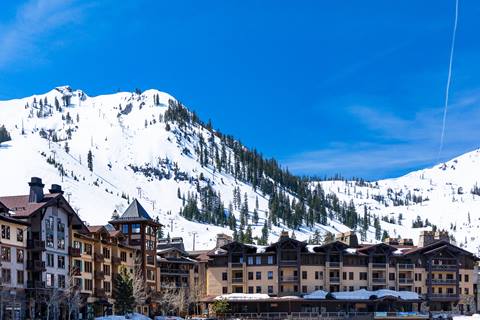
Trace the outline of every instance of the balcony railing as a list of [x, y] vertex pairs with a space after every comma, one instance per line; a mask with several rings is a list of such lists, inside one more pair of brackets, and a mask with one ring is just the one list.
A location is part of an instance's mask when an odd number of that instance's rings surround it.
[[80, 248], [69, 247], [69, 255], [73, 257], [80, 257], [81, 255], [81, 253]]
[[96, 253], [95, 252], [94, 257], [95, 262], [103, 262], [104, 260], [104, 255], [101, 253]]
[[372, 269], [386, 269], [386, 265], [388, 264], [384, 263], [372, 263]]
[[46, 249], [45, 242], [46, 241], [36, 240], [29, 239], [28, 241], [27, 239], [27, 249], [32, 250], [44, 250]]
[[120, 257], [114, 256], [112, 256], [112, 263], [115, 264], [121, 264], [121, 260]]
[[105, 290], [102, 288], [95, 288], [94, 293], [95, 296], [100, 297], [105, 297]]
[[297, 264], [297, 260], [280, 260], [280, 265], [287, 266], [296, 266]]
[[281, 276], [280, 279], [280, 281], [285, 282], [289, 282], [298, 281], [298, 276]]
[[339, 268], [340, 266], [340, 262], [335, 261], [332, 261], [328, 262], [328, 267], [333, 268]]
[[340, 277], [330, 277], [329, 279], [330, 283], [339, 283], [340, 281]]
[[385, 283], [386, 281], [386, 279], [384, 278], [372, 278], [372, 282], [375, 283]]
[[160, 273], [163, 274], [168, 275], [166, 274], [179, 275], [188, 275], [189, 273], [189, 271], [188, 270], [174, 269], [162, 269], [164, 268], [160, 269]]
[[442, 300], [443, 299], [448, 300], [459, 299], [459, 294], [453, 293], [441, 293], [443, 294], [435, 293], [431, 293], [433, 294], [429, 294], [426, 296], [430, 299]]
[[450, 264], [441, 264], [443, 265], [436, 264], [432, 264], [431, 266], [432, 270], [438, 270], [443, 271], [450, 270], [454, 270], [458, 269], [458, 265]]
[[46, 270], [45, 263], [44, 261], [36, 260], [27, 260], [27, 269], [38, 272], [39, 271], [44, 271]]
[[36, 288], [45, 288], [45, 282], [41, 281], [27, 281], [27, 288], [31, 289]]
[[95, 279], [104, 279], [105, 274], [104, 271], [100, 270], [96, 270], [98, 271], [95, 271], [94, 275]]
[[433, 285], [447, 285], [451, 284], [453, 285], [457, 283], [457, 280], [455, 279], [428, 279], [427, 282]]
[[243, 262], [231, 262], [231, 267], [234, 268], [242, 268], [243, 266]]
[[397, 269], [404, 270], [413, 270], [415, 267], [415, 265], [413, 264], [397, 264]]
[[398, 282], [401, 284], [411, 284], [415, 281], [413, 279], [409, 278], [398, 278]]
[[232, 283], [243, 283], [243, 281], [244, 279], [240, 277], [235, 277], [237, 278], [232, 278]]

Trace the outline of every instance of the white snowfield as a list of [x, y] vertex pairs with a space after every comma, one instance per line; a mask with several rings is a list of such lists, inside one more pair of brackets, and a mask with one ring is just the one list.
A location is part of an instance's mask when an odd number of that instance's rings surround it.
[[[129, 205], [123, 195], [130, 199], [137, 198], [153, 217], [158, 216], [166, 234], [183, 237], [188, 250], [192, 250], [195, 237], [195, 250], [214, 248], [217, 233], [233, 234], [228, 227], [222, 227], [188, 221], [178, 214], [183, 202], [177, 196], [177, 188], [184, 195], [197, 192], [196, 182], [174, 178], [175, 168], [194, 179], [202, 175], [212, 181], [212, 187], [220, 193], [226, 209], [233, 200], [233, 189], [239, 186], [242, 197], [247, 194], [251, 216], [257, 197], [259, 208], [259, 223], [252, 226], [254, 236], [260, 236], [268, 209], [268, 199], [249, 185], [235, 180], [230, 174], [215, 172], [211, 166], [202, 167], [195, 151], [200, 135], [206, 142], [212, 133], [201, 126], [182, 128], [171, 122], [169, 131], [163, 118], [171, 95], [156, 90], [148, 90], [140, 94], [126, 92], [90, 97], [82, 91], [65, 86], [56, 88], [47, 93], [8, 101], [0, 101], [0, 127], [3, 123], [12, 136], [12, 141], [2, 143], [0, 147], [0, 196], [28, 194], [28, 182], [33, 175], [42, 178], [47, 190], [53, 182], [61, 184], [73, 207], [84, 221], [91, 225], [108, 223], [114, 210], [121, 212]], [[335, 233], [350, 230], [337, 221], [329, 221], [329, 226], [317, 225], [313, 228], [302, 228], [294, 231], [298, 240], [307, 240], [316, 229]], [[157, 169], [166, 175], [161, 179], [146, 176], [131, 169], [130, 165], [139, 167], [146, 166]], [[269, 241], [276, 241], [282, 229], [292, 231], [288, 228], [273, 226]], [[62, 177], [58, 168], [46, 161], [49, 157], [62, 166], [68, 176]], [[60, 111], [55, 108], [55, 97], [61, 106], [66, 96], [71, 103]], [[93, 155], [93, 173], [88, 168], [87, 155], [90, 149]], [[42, 131], [53, 134], [51, 139], [39, 137]], [[41, 107], [39, 101], [47, 98], [47, 107]], [[233, 210], [238, 222], [240, 212]], [[158, 94], [159, 105], [154, 102]], [[215, 143], [221, 143], [216, 136]], [[68, 142], [68, 152], [64, 148]], [[207, 185], [202, 180], [200, 186]]]
[[[233, 199], [233, 189], [238, 186], [242, 195], [247, 194], [250, 212], [258, 199], [260, 223], [252, 226], [254, 236], [260, 236], [268, 209], [268, 199], [249, 185], [236, 181], [231, 175], [217, 172], [210, 166], [202, 167], [195, 149], [201, 135], [206, 142], [212, 134], [200, 125], [181, 128], [172, 122], [168, 131], [163, 117], [172, 96], [157, 90], [147, 90], [140, 94], [126, 92], [90, 97], [82, 91], [65, 86], [56, 88], [47, 93], [8, 101], [0, 101], [0, 125], [5, 124], [13, 139], [0, 145], [0, 195], [28, 194], [28, 182], [32, 176], [41, 177], [47, 188], [53, 183], [61, 184], [73, 207], [89, 225], [108, 223], [114, 210], [123, 211], [128, 203], [126, 199], [138, 198], [144, 207], [165, 226], [165, 234], [183, 237], [188, 250], [192, 249], [195, 238], [195, 249], [210, 249], [214, 246], [217, 233], [233, 234], [228, 228], [187, 221], [178, 214], [183, 202], [177, 196], [177, 188], [186, 197], [188, 193], [197, 193], [196, 179], [201, 175], [210, 180], [213, 188], [220, 193], [226, 208]], [[342, 202], [353, 200], [359, 214], [363, 215], [364, 206], [372, 214], [395, 219], [395, 224], [382, 221], [382, 228], [388, 230], [390, 236], [418, 239], [418, 233], [431, 227], [412, 229], [412, 222], [417, 216], [453, 233], [459, 245], [476, 252], [480, 242], [475, 236], [480, 230], [480, 197], [469, 193], [475, 184], [480, 185], [480, 151], [476, 150], [433, 168], [413, 172], [400, 178], [383, 180], [358, 187], [355, 182], [331, 181], [320, 182], [327, 193], [335, 193]], [[348, 231], [349, 227], [329, 218], [327, 226], [317, 224], [312, 228], [303, 227], [294, 231], [298, 240], [306, 240], [317, 230], [335, 233]], [[134, 172], [130, 166], [154, 168], [163, 174], [161, 179]], [[393, 199], [410, 199], [422, 196], [422, 202], [393, 206]], [[284, 226], [273, 226], [269, 241], [276, 241], [282, 229], [293, 231]], [[71, 103], [60, 111], [55, 108], [55, 97], [61, 106], [66, 97]], [[367, 242], [375, 242], [375, 229], [371, 226], [367, 233]], [[93, 173], [88, 168], [87, 155], [90, 150], [93, 155]], [[187, 175], [189, 179], [175, 179], [175, 171]], [[62, 178], [58, 165], [62, 166], [67, 175]], [[41, 107], [39, 101], [46, 99], [48, 105]], [[57, 163], [57, 167], [46, 161], [50, 159]], [[397, 221], [400, 214], [403, 218], [400, 226]], [[239, 211], [233, 210], [238, 222]], [[383, 197], [386, 201], [379, 201], [377, 197]], [[154, 101], [158, 95], [159, 105]], [[215, 143], [221, 143], [216, 136]], [[44, 131], [44, 139], [39, 135]], [[200, 186], [207, 185], [202, 180]]]

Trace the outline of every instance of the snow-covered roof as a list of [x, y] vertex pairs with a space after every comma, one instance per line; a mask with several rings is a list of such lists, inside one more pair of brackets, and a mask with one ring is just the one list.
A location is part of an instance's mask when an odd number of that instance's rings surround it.
[[268, 299], [271, 297], [267, 294], [263, 294], [255, 293], [251, 294], [237, 293], [233, 293], [231, 294], [227, 294], [221, 295], [216, 297], [215, 300], [222, 300], [224, 299], [229, 301], [233, 301], [237, 300], [241, 301], [248, 300], [263, 300]]
[[[417, 293], [409, 291], [397, 291], [384, 289], [373, 291], [362, 289], [354, 291], [334, 292], [331, 293], [334, 298], [340, 300], [369, 300], [371, 296], [376, 296], [377, 298], [390, 297], [396, 297], [403, 300], [418, 300], [421, 298]], [[322, 290], [318, 290], [304, 296], [304, 299], [325, 299], [328, 293]]]

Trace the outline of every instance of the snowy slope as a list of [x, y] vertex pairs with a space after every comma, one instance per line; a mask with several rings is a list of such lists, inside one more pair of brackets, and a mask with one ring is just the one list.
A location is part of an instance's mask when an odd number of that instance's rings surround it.
[[[107, 222], [115, 209], [122, 212], [128, 204], [127, 199], [137, 198], [154, 217], [158, 217], [171, 236], [183, 236], [188, 249], [192, 248], [194, 237], [196, 237], [196, 249], [213, 247], [217, 232], [233, 233], [227, 228], [187, 221], [178, 214], [183, 202], [177, 195], [178, 188], [182, 194], [196, 193], [196, 183], [201, 175], [210, 181], [214, 189], [219, 192], [226, 207], [233, 199], [233, 189], [240, 186], [242, 196], [247, 193], [250, 208], [254, 208], [258, 198], [260, 222], [253, 229], [253, 234], [259, 236], [268, 210], [268, 199], [248, 185], [237, 181], [228, 174], [216, 172], [210, 167], [200, 165], [199, 158], [195, 151], [195, 145], [201, 135], [206, 141], [210, 134], [203, 126], [179, 127], [173, 122], [168, 131], [163, 118], [170, 99], [175, 100], [170, 95], [156, 90], [149, 90], [139, 94], [127, 92], [91, 97], [81, 91], [66, 86], [56, 88], [47, 93], [16, 100], [0, 101], [0, 125], [5, 124], [13, 139], [0, 145], [0, 195], [24, 194], [28, 192], [28, 182], [31, 176], [41, 177], [48, 188], [53, 183], [60, 183], [70, 201], [83, 220], [90, 224], [103, 224]], [[316, 225], [312, 228], [303, 228], [295, 231], [297, 239], [307, 240], [314, 230], [336, 232], [349, 230], [345, 225], [329, 220], [329, 226]], [[133, 168], [153, 168], [161, 173], [161, 178], [134, 172]], [[277, 239], [282, 228], [273, 226], [269, 241]], [[87, 155], [90, 150], [93, 155], [93, 172], [88, 169]], [[239, 212], [233, 211], [238, 220]]]
[[[363, 213], [366, 206], [370, 214], [393, 219], [395, 223], [389, 223], [382, 221], [382, 228], [388, 230], [390, 235], [395, 237], [399, 235], [417, 240], [419, 231], [425, 228], [412, 228], [412, 224], [419, 216], [423, 223], [427, 220], [441, 229], [446, 230], [454, 236], [457, 244], [477, 254], [480, 243], [480, 238], [477, 236], [480, 230], [480, 196], [471, 192], [475, 185], [480, 186], [480, 149], [460, 156], [447, 162], [425, 169], [413, 172], [399, 178], [382, 180], [363, 184], [355, 181], [320, 181], [326, 192], [333, 192], [342, 200], [348, 201], [353, 200], [359, 213]], [[400, 214], [403, 218], [399, 226], [398, 219]]]

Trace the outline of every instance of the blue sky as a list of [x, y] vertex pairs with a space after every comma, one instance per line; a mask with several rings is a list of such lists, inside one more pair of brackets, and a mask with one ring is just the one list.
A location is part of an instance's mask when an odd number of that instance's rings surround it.
[[[324, 176], [336, 173], [373, 179], [402, 175], [410, 170], [432, 165], [437, 160], [455, 0], [416, 1], [119, 1], [32, 0], [28, 1], [3, 1], [0, 6], [0, 100], [45, 92], [58, 85], [67, 84], [93, 95], [125, 90], [156, 88], [170, 93], [223, 131], [234, 135], [250, 147], [255, 147], [267, 156], [276, 158], [295, 173]], [[451, 106], [448, 113], [445, 144], [441, 159], [446, 159], [480, 147], [480, 43], [478, 39], [480, 4], [475, 0], [461, 0], [451, 91]]]

